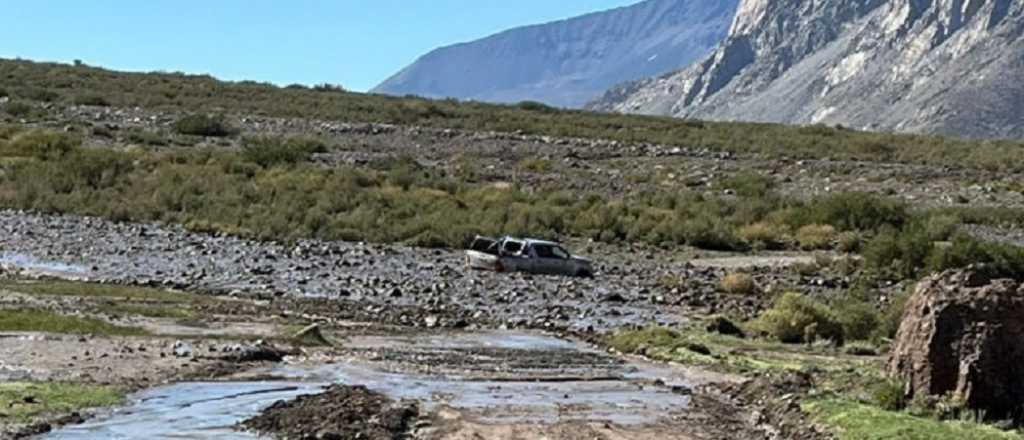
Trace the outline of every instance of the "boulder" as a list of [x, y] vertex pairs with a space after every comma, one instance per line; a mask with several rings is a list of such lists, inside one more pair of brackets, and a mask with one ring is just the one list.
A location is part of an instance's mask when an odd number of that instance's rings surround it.
[[906, 383], [906, 392], [912, 397], [951, 395], [975, 410], [981, 410], [992, 419], [1020, 418], [1024, 402], [1024, 286], [1021, 282], [1007, 279], [992, 280], [973, 270], [947, 272], [927, 278], [919, 283], [907, 304], [888, 364], [888, 374]]

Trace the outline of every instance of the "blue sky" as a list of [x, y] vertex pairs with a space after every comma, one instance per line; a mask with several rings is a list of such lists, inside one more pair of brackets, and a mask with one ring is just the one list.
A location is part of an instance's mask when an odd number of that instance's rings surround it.
[[292, 83], [314, 84], [327, 82], [362, 91], [372, 87], [428, 51], [439, 46], [476, 39], [515, 26], [545, 22], [634, 3], [640, 0], [181, 0], [40, 0], [36, 1], [5, 1], [0, 16], [0, 57], [67, 62], [80, 59], [88, 64], [120, 70], [145, 71], [160, 70], [210, 74], [228, 80], [252, 79], [285, 85]]

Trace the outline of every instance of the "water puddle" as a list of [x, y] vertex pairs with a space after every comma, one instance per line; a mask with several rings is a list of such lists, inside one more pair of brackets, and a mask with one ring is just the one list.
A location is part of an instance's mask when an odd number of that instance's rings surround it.
[[0, 267], [24, 270], [38, 274], [59, 277], [80, 277], [89, 273], [85, 267], [57, 262], [39, 260], [32, 256], [16, 253], [4, 252], [0, 254]]
[[212, 439], [258, 439], [252, 433], [238, 432], [232, 428], [235, 424], [258, 413], [267, 406], [279, 400], [291, 399], [300, 395], [317, 393], [321, 388], [318, 384], [278, 382], [246, 383], [185, 383], [152, 389], [130, 396], [131, 405], [84, 424], [65, 427], [40, 437], [42, 439], [80, 440], [93, 439]]
[[[607, 422], [622, 426], [647, 424], [686, 410], [690, 400], [684, 378], [668, 370], [637, 363], [626, 363], [574, 342], [529, 333], [483, 332], [408, 336], [359, 336], [344, 345], [355, 350], [388, 352], [389, 360], [370, 357], [321, 366], [282, 366], [271, 373], [282, 381], [251, 383], [185, 383], [146, 391], [133, 397], [131, 405], [85, 424], [64, 428], [40, 438], [46, 439], [129, 438], [224, 439], [250, 439], [252, 434], [234, 432], [231, 427], [276, 401], [315, 392], [328, 383], [361, 385], [395, 399], [417, 400], [425, 411], [449, 407], [478, 422], [502, 424], [553, 423], [576, 420]], [[391, 365], [415, 363], [417, 359], [431, 364], [428, 369], [393, 371]], [[473, 368], [476, 363], [499, 366], [496, 370]], [[434, 349], [440, 355], [423, 356]], [[596, 373], [587, 374], [589, 364]]]

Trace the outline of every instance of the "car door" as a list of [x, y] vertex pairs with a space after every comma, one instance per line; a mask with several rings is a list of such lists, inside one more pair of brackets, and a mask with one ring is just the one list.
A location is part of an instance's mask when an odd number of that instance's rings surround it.
[[555, 274], [562, 273], [563, 262], [555, 256], [553, 246], [545, 244], [536, 244], [532, 246], [534, 265], [534, 271], [538, 273], [549, 274]]

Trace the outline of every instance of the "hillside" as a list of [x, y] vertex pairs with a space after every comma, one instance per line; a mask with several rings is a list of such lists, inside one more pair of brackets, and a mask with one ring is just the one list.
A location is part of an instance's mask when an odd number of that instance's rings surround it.
[[373, 92], [400, 96], [409, 94], [437, 98], [454, 98], [491, 102], [536, 101], [559, 107], [578, 107], [600, 95], [603, 91], [620, 82], [648, 77], [681, 68], [706, 54], [725, 37], [738, 0], [648, 0], [632, 6], [591, 14], [562, 21], [513, 29], [476, 41], [440, 48], [425, 55], [375, 88]]
[[703, 119], [756, 121], [795, 124], [838, 124], [859, 129], [938, 134], [985, 138], [1023, 138], [1024, 130], [1020, 117], [1024, 100], [1024, 37], [1024, 3], [1011, 0], [874, 0], [805, 2], [782, 0], [745, 0], [741, 5], [726, 41], [707, 57], [687, 69], [661, 77], [618, 86], [590, 105], [591, 109]]

